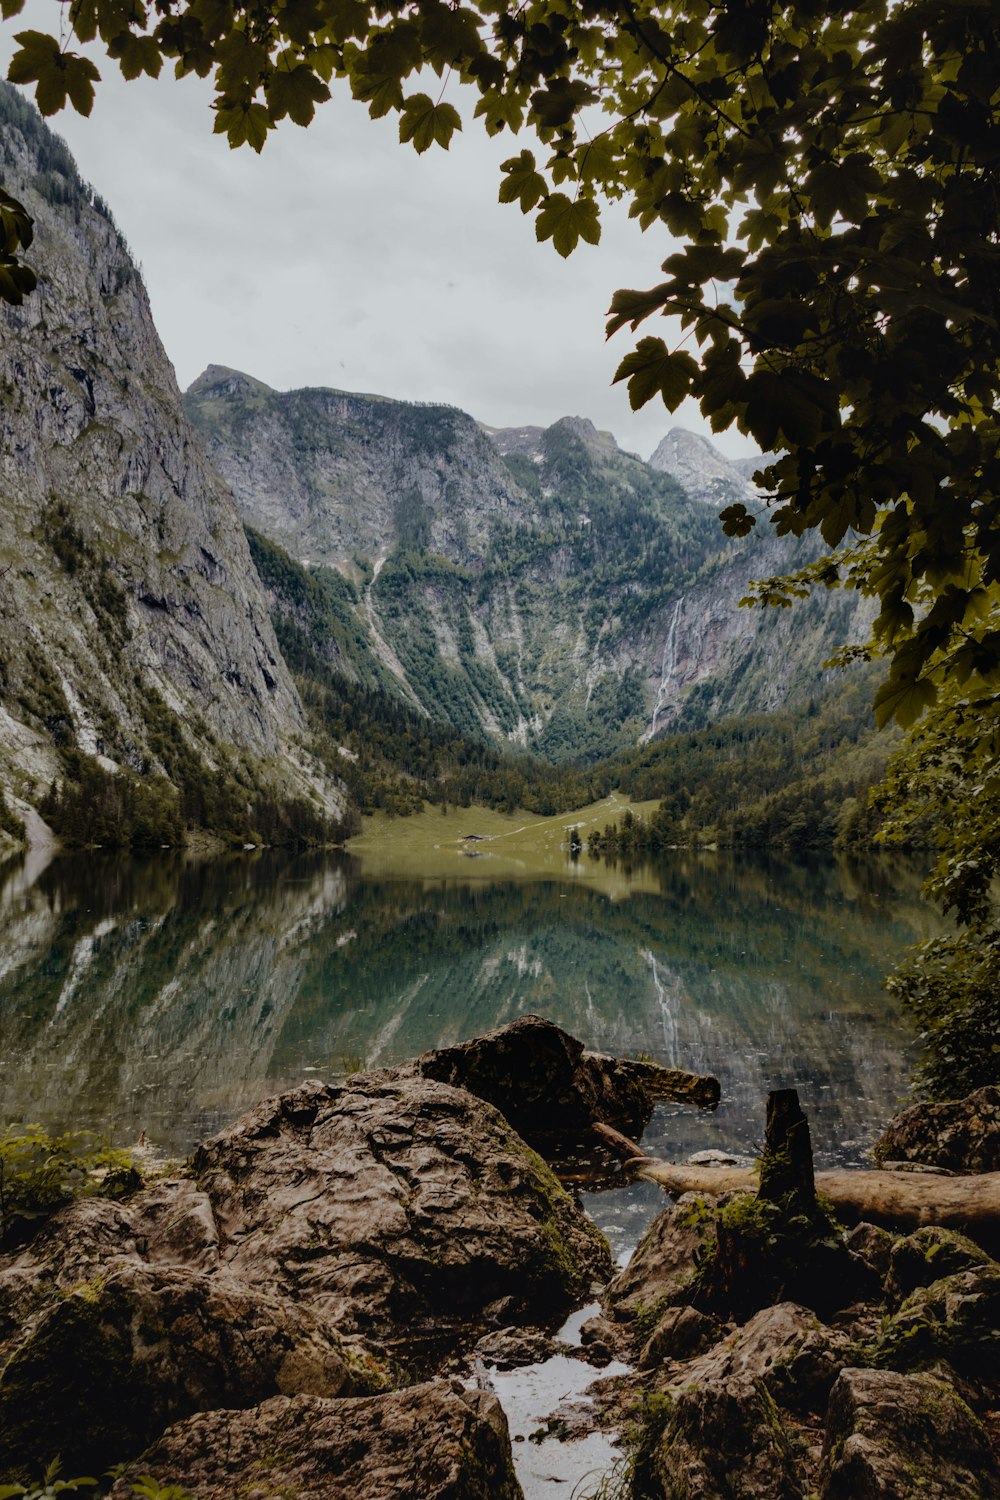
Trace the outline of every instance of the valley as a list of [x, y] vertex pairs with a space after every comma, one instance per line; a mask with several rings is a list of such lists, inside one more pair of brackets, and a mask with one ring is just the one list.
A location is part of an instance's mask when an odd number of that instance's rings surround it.
[[[412, 812], [426, 803], [480, 804], [552, 815], [608, 796], [669, 797], [684, 840], [729, 840], [747, 808], [805, 780], [825, 783], [814, 822], [825, 845], [846, 801], [863, 799], [880, 762], [866, 717], [864, 669], [824, 673], [823, 661], [865, 636], [872, 610], [860, 595], [824, 591], [789, 611], [738, 608], [751, 580], [796, 567], [809, 550], [763, 524], [746, 540], [724, 538], [717, 511], [736, 500], [764, 509], [745, 471], [696, 435], [673, 428], [646, 463], [583, 417], [569, 416], [549, 427], [488, 428], [458, 409], [322, 388], [278, 392], [256, 377], [213, 364], [181, 398], [154, 326], [140, 275], [106, 205], [82, 182], [66, 149], [12, 89], [2, 89], [4, 171], [34, 215], [43, 281], [38, 298], [3, 310], [3, 613], [0, 619], [0, 781], [5, 839], [138, 848], [208, 838], [224, 845], [324, 842], [356, 833], [358, 811]], [[691, 738], [721, 725], [743, 789], [734, 803]], [[831, 780], [832, 753], [843, 744], [847, 769]]]

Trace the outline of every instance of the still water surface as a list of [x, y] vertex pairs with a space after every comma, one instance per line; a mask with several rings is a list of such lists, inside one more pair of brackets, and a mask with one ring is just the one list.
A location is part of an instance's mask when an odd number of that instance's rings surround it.
[[[179, 1156], [261, 1098], [310, 1077], [333, 1079], [359, 1066], [380, 1066], [481, 1032], [530, 1011], [551, 1017], [592, 1047], [719, 1075], [723, 1102], [713, 1115], [661, 1104], [644, 1140], [653, 1153], [674, 1159], [711, 1146], [755, 1155], [768, 1088], [795, 1085], [809, 1114], [819, 1163], [857, 1163], [905, 1090], [912, 1049], [911, 1035], [879, 983], [900, 952], [929, 929], [916, 874], [894, 864], [792, 864], [683, 853], [633, 872], [567, 866], [562, 878], [513, 881], [482, 876], [483, 860], [458, 877], [392, 879], [382, 859], [377, 878], [351, 857], [268, 853], [201, 863], [170, 854], [148, 863], [89, 855], [0, 870], [0, 1120], [40, 1121], [52, 1129], [91, 1126], [128, 1145], [142, 1133], [159, 1149]], [[514, 1444], [526, 1497], [545, 1500], [610, 1463], [616, 1450], [597, 1434], [583, 1444]], [[655, 1186], [640, 1183], [583, 1198], [622, 1261], [663, 1201]], [[531, 1431], [564, 1391], [558, 1361], [496, 1378], [513, 1431]], [[566, 1360], [584, 1382], [598, 1372]]]
[[795, 1085], [809, 1113], [819, 1161], [857, 1162], [907, 1086], [909, 1030], [879, 986], [886, 968], [928, 926], [916, 875], [895, 865], [795, 864], [679, 852], [656, 869], [616, 875], [612, 900], [599, 881], [366, 878], [363, 865], [346, 855], [298, 856], [275, 852], [200, 862], [169, 854], [148, 862], [90, 854], [0, 873], [0, 1116], [59, 1128], [90, 1125], [127, 1144], [139, 1135], [177, 1155], [260, 1098], [310, 1076], [329, 1079], [355, 1067], [387, 1064], [535, 1011], [550, 1017], [596, 1048], [718, 1074], [723, 1104], [714, 1116], [661, 1106], [647, 1139], [654, 1152], [671, 1157], [714, 1146], [752, 1154], [761, 1138], [763, 1100], [769, 1087]]

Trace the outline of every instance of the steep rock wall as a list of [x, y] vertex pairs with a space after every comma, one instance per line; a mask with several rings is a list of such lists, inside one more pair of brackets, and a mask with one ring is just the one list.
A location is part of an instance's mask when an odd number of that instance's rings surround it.
[[304, 722], [300, 703], [279, 651], [236, 507], [185, 416], [172, 369], [154, 327], [142, 279], [104, 204], [82, 183], [67, 150], [16, 92], [0, 85], [2, 179], [36, 219], [30, 259], [39, 272], [39, 288], [18, 308], [0, 308], [0, 699], [0, 772], [14, 796], [29, 804], [58, 769], [56, 746], [71, 744], [114, 765], [156, 769], [155, 732], [179, 720], [189, 744], [210, 764], [218, 742], [300, 778], [283, 757]]

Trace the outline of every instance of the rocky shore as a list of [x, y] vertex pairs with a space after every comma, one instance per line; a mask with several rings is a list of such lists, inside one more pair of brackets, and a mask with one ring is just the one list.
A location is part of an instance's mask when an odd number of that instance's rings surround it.
[[[593, 1055], [549, 1023], [528, 1017], [486, 1038], [334, 1085], [312, 1083], [265, 1102], [201, 1147], [181, 1171], [137, 1184], [120, 1199], [78, 1198], [0, 1257], [0, 1481], [28, 1482], [57, 1454], [67, 1475], [121, 1471], [109, 1495], [124, 1500], [147, 1473], [205, 1500], [514, 1500], [523, 1493], [501, 1402], [502, 1371], [560, 1355], [606, 1369], [586, 1399], [550, 1416], [546, 1429], [569, 1445], [600, 1428], [620, 1437], [621, 1453], [599, 1494], [657, 1500], [847, 1500], [847, 1496], [982, 1500], [999, 1494], [1000, 1265], [970, 1237], [930, 1225], [905, 1235], [861, 1223], [836, 1239], [834, 1278], [796, 1277], [794, 1302], [780, 1295], [749, 1315], [706, 1304], [695, 1269], [713, 1253], [718, 1205], [687, 1194], [657, 1217], [625, 1270], [615, 1272], [606, 1243], [544, 1159], [578, 1146], [595, 1120], [639, 1136], [659, 1092], [711, 1108], [714, 1081]], [[1000, 1091], [986, 1090], [964, 1114], [904, 1119], [884, 1149], [932, 1165], [936, 1148], [953, 1162], [964, 1138], [980, 1171], [998, 1170]], [[554, 1338], [569, 1311], [601, 1298], [573, 1345]], [[757, 1200], [745, 1193], [722, 1199], [730, 1218]]]

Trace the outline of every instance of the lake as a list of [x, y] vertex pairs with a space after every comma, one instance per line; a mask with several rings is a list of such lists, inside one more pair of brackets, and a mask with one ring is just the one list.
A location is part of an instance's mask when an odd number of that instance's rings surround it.
[[[166, 851], [148, 861], [94, 854], [33, 859], [0, 872], [0, 1115], [57, 1129], [90, 1126], [127, 1145], [139, 1137], [177, 1157], [259, 1099], [309, 1077], [330, 1079], [472, 1036], [529, 1011], [546, 1015], [595, 1048], [719, 1075], [723, 1102], [713, 1115], [661, 1104], [645, 1139], [651, 1152], [674, 1159], [711, 1146], [753, 1156], [761, 1143], [766, 1090], [795, 1085], [809, 1114], [818, 1163], [857, 1163], [907, 1087], [911, 1032], [879, 985], [893, 958], [930, 928], [916, 873], [894, 861], [795, 863], [680, 851], [661, 863], [633, 871], [568, 863], [562, 878], [496, 880], [469, 860], [458, 874], [424, 879], [366, 875], [365, 864], [349, 856], [262, 852], [201, 861]], [[587, 1201], [618, 1249], [630, 1241], [659, 1198], [654, 1187]]]

